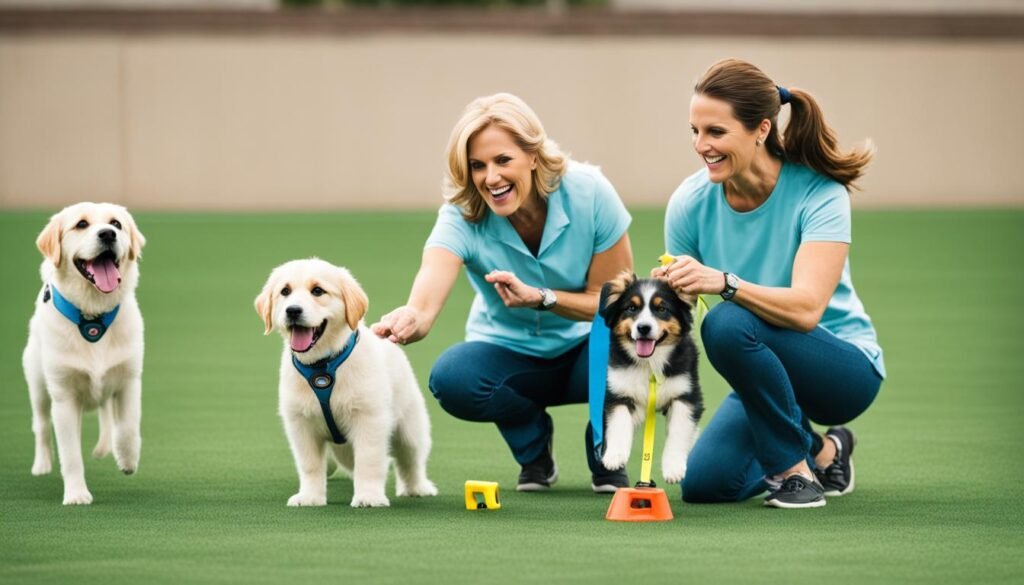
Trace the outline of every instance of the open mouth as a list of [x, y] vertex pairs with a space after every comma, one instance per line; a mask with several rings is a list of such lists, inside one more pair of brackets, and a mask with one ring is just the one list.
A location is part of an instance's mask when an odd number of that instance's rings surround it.
[[74, 264], [80, 273], [99, 290], [104, 293], [110, 293], [117, 289], [121, 281], [121, 276], [119, 270], [119, 263], [112, 251], [105, 251], [98, 256], [90, 260], [75, 258]]
[[293, 351], [299, 353], [304, 353], [309, 351], [316, 343], [320, 338], [326, 329], [328, 320], [324, 319], [322, 323], [316, 328], [294, 325], [289, 328], [291, 334], [290, 341], [290, 346]]
[[667, 332], [664, 332], [658, 340], [645, 338], [635, 339], [635, 349], [638, 356], [642, 358], [648, 358], [652, 356], [658, 343], [664, 340], [667, 336]]
[[726, 158], [725, 155], [721, 155], [715, 156], [706, 155], [702, 158], [709, 164], [716, 164], [722, 162]]
[[514, 186], [510, 184], [500, 188], [492, 189], [488, 189], [492, 197], [492, 200], [499, 203], [507, 199], [511, 193]]

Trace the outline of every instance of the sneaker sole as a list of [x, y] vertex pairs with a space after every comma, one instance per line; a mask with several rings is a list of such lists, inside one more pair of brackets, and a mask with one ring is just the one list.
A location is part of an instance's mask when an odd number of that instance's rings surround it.
[[827, 503], [826, 499], [823, 498], [816, 501], [800, 504], [792, 504], [781, 502], [777, 500], [764, 500], [764, 506], [769, 507], [773, 507], [783, 509], [799, 509], [824, 507]]
[[601, 485], [597, 485], [592, 483], [592, 489], [594, 493], [603, 494], [614, 494], [619, 488], [616, 486], [608, 484]]

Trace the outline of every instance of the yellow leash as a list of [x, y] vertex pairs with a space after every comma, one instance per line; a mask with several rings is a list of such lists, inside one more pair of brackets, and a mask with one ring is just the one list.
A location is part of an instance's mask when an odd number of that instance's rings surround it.
[[640, 482], [636, 486], [655, 486], [651, 480], [651, 471], [653, 455], [655, 432], [656, 393], [657, 381], [652, 372], [649, 381], [649, 389], [643, 445], [643, 453]]

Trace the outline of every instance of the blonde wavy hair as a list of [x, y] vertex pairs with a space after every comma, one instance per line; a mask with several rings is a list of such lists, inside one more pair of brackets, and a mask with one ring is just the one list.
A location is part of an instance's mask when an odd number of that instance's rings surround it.
[[465, 220], [475, 224], [484, 218], [488, 207], [482, 195], [473, 183], [469, 166], [468, 145], [471, 139], [487, 127], [494, 125], [507, 131], [523, 151], [537, 157], [537, 166], [532, 172], [532, 180], [534, 187], [543, 200], [558, 187], [567, 167], [568, 159], [555, 142], [548, 138], [538, 116], [520, 97], [507, 93], [498, 93], [493, 95], [477, 98], [468, 105], [453, 129], [447, 145], [447, 171], [444, 183], [444, 199], [461, 209]]

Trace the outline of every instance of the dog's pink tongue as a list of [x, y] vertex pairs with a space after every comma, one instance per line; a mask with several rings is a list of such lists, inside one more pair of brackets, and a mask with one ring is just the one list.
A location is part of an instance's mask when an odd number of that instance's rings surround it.
[[86, 262], [86, 268], [89, 273], [93, 275], [95, 286], [104, 293], [109, 293], [117, 289], [121, 281], [120, 273], [113, 260], [107, 256], [102, 257], [92, 260]]
[[314, 331], [312, 328], [299, 327], [295, 327], [291, 328], [291, 336], [290, 345], [292, 350], [300, 352], [308, 350], [312, 344]]
[[638, 339], [636, 342], [636, 351], [639, 356], [644, 358], [649, 357], [653, 354], [655, 347], [655, 340], [645, 339]]

